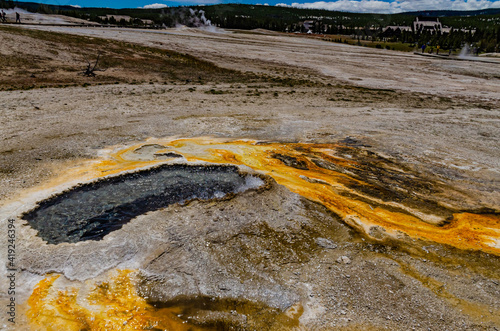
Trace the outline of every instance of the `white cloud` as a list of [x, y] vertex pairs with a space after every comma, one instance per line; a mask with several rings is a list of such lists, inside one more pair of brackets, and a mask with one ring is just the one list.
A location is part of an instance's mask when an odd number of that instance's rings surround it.
[[155, 9], [166, 8], [169, 6], [165, 4], [155, 3], [153, 4], [145, 5], [144, 7], [140, 7], [138, 8], [147, 9]]
[[491, 8], [500, 8], [500, 0], [394, 0], [389, 2], [378, 0], [339, 0], [330, 2], [322, 1], [303, 3], [299, 3], [295, 2], [290, 5], [284, 3], [280, 3], [275, 6], [317, 9], [324, 9], [336, 11], [340, 11], [366, 13], [393, 13], [410, 11], [429, 10], [475, 10]]
[[79, 5], [70, 5], [71, 7], [78, 8], [83, 8]]

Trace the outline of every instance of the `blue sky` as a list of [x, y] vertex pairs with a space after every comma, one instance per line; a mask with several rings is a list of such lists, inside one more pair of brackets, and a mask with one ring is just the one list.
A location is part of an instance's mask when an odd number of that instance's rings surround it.
[[156, 8], [169, 6], [190, 5], [207, 5], [221, 3], [231, 3], [264, 4], [271, 5], [288, 6], [300, 8], [311, 8], [335, 10], [354, 12], [391, 13], [419, 10], [475, 10], [489, 8], [500, 8], [500, 0], [342, 0], [328, 1], [298, 0], [187, 0], [93, 0], [30, 0], [34, 2], [45, 3], [57, 5], [74, 5], [84, 7], [136, 8], [141, 7], [152, 7]]

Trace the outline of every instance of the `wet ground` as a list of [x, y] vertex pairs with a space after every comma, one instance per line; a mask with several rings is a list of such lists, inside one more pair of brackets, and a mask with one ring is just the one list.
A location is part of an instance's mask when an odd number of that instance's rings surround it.
[[[87, 240], [99, 240], [109, 233], [119, 229], [132, 219], [145, 213], [163, 208], [175, 203], [186, 203], [195, 199], [207, 200], [224, 198], [227, 194], [232, 194], [251, 187], [245, 187], [245, 183], [252, 179], [239, 174], [236, 167], [210, 166], [195, 166], [171, 165], [106, 179], [69, 189], [69, 191], [40, 202], [37, 208], [23, 215], [23, 219], [27, 220], [31, 227], [37, 230], [39, 236], [50, 244], [58, 244], [64, 242], [74, 243]], [[254, 176], [253, 180], [259, 182], [258, 178]]]
[[[185, 30], [173, 31], [167, 36], [131, 31], [79, 29], [77, 33], [97, 34], [181, 50], [225, 66], [309, 81], [291, 86], [269, 82], [204, 83], [156, 81], [154, 73], [144, 72], [151, 84], [96, 85], [0, 92], [3, 108], [1, 125], [0, 218], [3, 227], [12, 218], [16, 226], [18, 329], [58, 330], [155, 328], [160, 329], [296, 329], [494, 330], [500, 326], [500, 271], [498, 237], [500, 201], [498, 155], [499, 115], [495, 105], [499, 98], [497, 69], [479, 64], [416, 58], [412, 55], [337, 45], [304, 39], [250, 34], [214, 34]], [[97, 240], [49, 244], [21, 215], [81, 192], [105, 205], [98, 192], [84, 190], [121, 178], [135, 178], [131, 173], [167, 164], [176, 167], [231, 167], [230, 190], [243, 185], [248, 188], [218, 199], [189, 200], [139, 212], [127, 222]], [[312, 47], [324, 58], [351, 61], [347, 53], [363, 58], [363, 67], [310, 58]], [[265, 181], [264, 188], [249, 187], [240, 174]], [[249, 51], [226, 53], [229, 44]], [[98, 206], [77, 198], [82, 209]], [[2, 282], [2, 303], [9, 298]], [[10, 326], [3, 315], [2, 325]], [[286, 64], [290, 57], [295, 66]]]
[[[332, 144], [292, 144], [205, 138], [195, 139], [153, 139], [146, 143], [104, 151], [101, 160], [74, 167], [61, 177], [87, 183], [45, 200], [26, 216], [20, 235], [18, 265], [32, 282], [50, 274], [39, 282], [21, 309], [34, 329], [131, 329], [138, 328], [175, 329], [271, 329], [392, 328], [403, 329], [411, 327], [493, 329], [498, 323], [499, 252], [495, 244], [500, 223], [498, 211], [492, 209], [460, 210], [461, 202], [456, 200], [455, 207], [444, 206], [454, 199], [453, 191], [441, 183], [422, 178], [396, 162], [375, 154], [351, 138]], [[96, 211], [105, 211], [105, 233], [98, 238], [76, 237], [67, 234], [67, 226], [75, 224], [60, 217], [75, 214], [81, 228], [94, 227]], [[39, 198], [39, 189], [23, 197], [25, 205]], [[182, 195], [181, 202], [167, 207], [174, 200], [161, 198], [165, 194]], [[225, 186], [215, 191], [230, 192], [230, 196], [202, 193], [219, 185]], [[44, 187], [46, 193], [61, 189], [59, 179]], [[56, 240], [43, 234], [49, 229], [58, 235]], [[51, 227], [40, 227], [34, 222], [54, 222]], [[141, 202], [148, 195], [153, 209]], [[249, 172], [245, 179], [235, 165]], [[149, 165], [154, 168], [132, 173]], [[124, 213], [130, 222], [120, 222]], [[184, 166], [185, 162], [205, 165]], [[166, 203], [164, 208], [156, 204], [162, 200]], [[250, 176], [256, 171], [262, 179]], [[154, 166], [166, 162], [172, 165]], [[129, 174], [116, 176], [125, 170]]]

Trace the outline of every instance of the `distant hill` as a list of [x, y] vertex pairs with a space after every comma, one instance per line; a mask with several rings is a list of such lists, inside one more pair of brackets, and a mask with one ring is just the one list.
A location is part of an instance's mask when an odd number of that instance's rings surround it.
[[220, 4], [203, 7], [207, 17], [214, 23], [222, 27], [251, 29], [256, 27], [283, 31], [293, 25], [308, 20], [315, 20], [325, 24], [348, 29], [366, 27], [379, 28], [391, 25], [411, 25], [417, 16], [438, 16], [443, 24], [459, 28], [486, 28], [494, 26], [500, 26], [500, 9], [493, 9], [474, 11], [425, 11], [390, 14], [353, 13], [315, 9], [306, 9], [255, 5], [233, 4]]
[[471, 11], [460, 11], [440, 10], [422, 11], [406, 12], [401, 14], [415, 16], [420, 16], [443, 17], [466, 17], [484, 15], [496, 15], [500, 14], [500, 8], [490, 8], [492, 9], [487, 9]]
[[[19, 2], [0, 0], [0, 7], [9, 8], [16, 6], [34, 12], [65, 15], [109, 25], [156, 28], [171, 27], [181, 24], [192, 27], [209, 24], [228, 29], [264, 29], [284, 32], [321, 34], [325, 40], [345, 43], [348, 39], [358, 45], [382, 48], [386, 42], [400, 43], [404, 49], [412, 49], [417, 45], [427, 44], [430, 48], [440, 45], [445, 49], [452, 50], [461, 49], [465, 44], [470, 45], [480, 52], [498, 52], [500, 48], [500, 9], [491, 9], [471, 11], [421, 11], [391, 14], [356, 13], [311, 9], [240, 4], [222, 4], [206, 6], [172, 7], [157, 9], [145, 9], [133, 8], [123, 9], [101, 8], [81, 8], [70, 6], [48, 5], [30, 2]], [[433, 31], [395, 28], [395, 26], [411, 26], [417, 16], [438, 17], [443, 26], [454, 28]]]
[[[106, 23], [99, 18], [108, 15], [122, 15], [140, 19], [147, 19], [157, 25], [170, 26], [181, 24], [189, 25], [199, 21], [201, 13], [214, 24], [223, 28], [252, 29], [261, 28], [278, 31], [303, 31], [303, 22], [313, 20], [317, 28], [312, 32], [318, 32], [322, 29], [318, 25], [331, 27], [328, 33], [351, 34], [353, 29], [367, 28], [374, 29], [381, 29], [386, 26], [403, 25], [411, 25], [416, 16], [427, 16], [440, 17], [441, 22], [445, 25], [460, 28], [472, 28], [489, 29], [496, 26], [500, 26], [500, 8], [471, 11], [452, 11], [448, 10], [434, 11], [420, 11], [392, 14], [374, 14], [331, 11], [327, 10], [240, 4], [222, 4], [205, 6], [175, 7], [156, 9], [145, 9], [133, 8], [123, 9], [101, 8], [81, 8], [70, 6], [48, 5], [31, 2], [19, 2], [0, 0], [0, 7], [15, 6], [34, 12], [60, 14]], [[198, 20], [193, 15], [193, 11], [197, 12]]]
[[[307, 9], [288, 7], [281, 7], [243, 4], [219, 4], [217, 5], [202, 6], [206, 12], [230, 13], [237, 15], [245, 14], [253, 16], [287, 20], [300, 18], [339, 15], [343, 15], [347, 17], [357, 17], [361, 18], [372, 17], [387, 18], [391, 17], [408, 16], [457, 17], [471, 17], [483, 15], [500, 15], [500, 8], [495, 8], [470, 11], [436, 10], [430, 10], [406, 12], [393, 14], [356, 13], [350, 12], [333, 11], [318, 9]], [[135, 13], [139, 14], [164, 12], [166, 9], [150, 9], [130, 8], [118, 9], [99, 7], [85, 7], [81, 8], [67, 5], [50, 5], [33, 2], [11, 1], [0, 0], [0, 7], [6, 8], [16, 6], [32, 12], [43, 11], [47, 10], [53, 12], [63, 11], [72, 12], [104, 12], [120, 14], [126, 14]], [[200, 9], [197, 5], [190, 7]], [[178, 7], [181, 8], [188, 8], [189, 6]]]

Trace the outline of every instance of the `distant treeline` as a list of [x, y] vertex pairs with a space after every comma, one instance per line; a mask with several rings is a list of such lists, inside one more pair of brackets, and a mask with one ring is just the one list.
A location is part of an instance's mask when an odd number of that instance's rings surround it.
[[[462, 47], [465, 43], [472, 44], [486, 52], [497, 51], [500, 44], [500, 9], [496, 9], [468, 12], [441, 11], [437, 12], [421, 12], [394, 14], [366, 14], [339, 12], [281, 7], [231, 4], [232, 5], [217, 5], [204, 7], [205, 15], [216, 25], [224, 28], [245, 29], [253, 29], [260, 28], [285, 32], [299, 32], [306, 33], [309, 29], [312, 33], [340, 35], [347, 35], [360, 40], [386, 41], [396, 41], [418, 45], [425, 44], [455, 49]], [[428, 31], [402, 31], [397, 29], [384, 32], [386, 26], [411, 26], [417, 16], [433, 16], [437, 13], [442, 24], [454, 28], [450, 33], [443, 33], [439, 32], [432, 34]]]
[[[140, 9], [136, 8], [124, 9], [98, 8], [82, 8], [71, 6], [65, 6], [51, 5], [29, 2], [19, 2], [0, 0], [0, 8], [12, 8], [17, 7], [35, 13], [64, 15], [90, 21], [108, 24], [125, 25], [133, 25], [142, 24], [139, 20], [151, 20], [159, 27], [165, 26], [170, 27], [175, 26], [176, 22], [181, 22], [188, 11], [187, 7], [176, 7], [161, 9]], [[100, 18], [108, 15], [123, 16], [129, 16], [138, 20], [126, 21], [106, 21]]]
[[[439, 45], [450, 48], [460, 48], [464, 43], [473, 44], [483, 51], [490, 52], [498, 50], [500, 43], [500, 9], [491, 9], [475, 11], [426, 11], [396, 14], [363, 14], [310, 9], [256, 5], [226, 4], [197, 7], [175, 7], [159, 9], [120, 9], [98, 8], [78, 8], [70, 6], [45, 5], [37, 3], [8, 1], [0, 0], [0, 7], [9, 8], [16, 6], [34, 12], [65, 15], [106, 24], [127, 25], [144, 25], [144, 20], [152, 21], [150, 25], [158, 27], [172, 27], [178, 24], [195, 26], [200, 23], [200, 16], [204, 15], [212, 24], [222, 28], [235, 29], [265, 29], [284, 32], [308, 32], [321, 34], [346, 35], [362, 40], [379, 41], [383, 40], [396, 41], [412, 44], [420, 44]], [[386, 26], [411, 26], [416, 16], [438, 16], [443, 25], [455, 28], [449, 33], [438, 33], [391, 30], [383, 32]], [[110, 15], [133, 17], [131, 21], [112, 19]]]
[[449, 33], [436, 33], [432, 34], [428, 32], [416, 33], [409, 31], [387, 31], [379, 35], [391, 37], [384, 38], [384, 40], [391, 41], [397, 41], [418, 46], [425, 44], [431, 46], [439, 46], [444, 49], [449, 50], [449, 49], [454, 50], [462, 48], [466, 44], [472, 48], [476, 48], [478, 52], [499, 52], [500, 42], [500, 28], [499, 26], [491, 28], [479, 28], [474, 31], [468, 30], [464, 31], [460, 30], [453, 30]]

